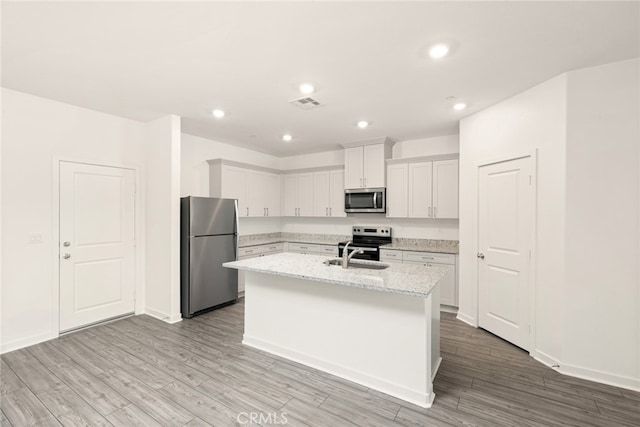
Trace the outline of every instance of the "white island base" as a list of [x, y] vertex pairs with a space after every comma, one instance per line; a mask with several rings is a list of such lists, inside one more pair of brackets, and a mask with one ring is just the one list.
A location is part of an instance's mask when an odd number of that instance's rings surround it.
[[363, 288], [345, 286], [293, 277], [246, 271], [245, 284], [245, 317], [244, 344], [329, 373], [426, 408], [430, 407], [434, 399], [432, 382], [441, 361], [439, 341], [440, 326], [439, 311], [439, 288], [436, 284], [427, 295], [422, 297], [384, 292]]

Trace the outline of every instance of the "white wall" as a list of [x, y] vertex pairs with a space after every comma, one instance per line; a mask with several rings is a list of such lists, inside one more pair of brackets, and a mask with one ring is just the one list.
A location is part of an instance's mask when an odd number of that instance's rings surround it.
[[566, 116], [566, 76], [559, 76], [462, 120], [460, 126], [460, 195], [460, 247], [459, 316], [473, 324], [477, 324], [477, 168], [480, 163], [537, 150], [537, 264], [534, 268], [537, 279], [536, 296], [536, 350], [554, 358], [560, 357], [562, 335], [558, 326], [561, 322], [563, 301], [561, 292], [564, 276], [564, 216], [565, 192], [564, 187]]
[[[54, 285], [54, 256], [57, 252], [57, 244], [53, 240], [54, 231], [53, 216], [53, 157], [106, 164], [128, 165], [140, 168], [144, 167], [144, 129], [141, 123], [2, 88], [2, 286], [1, 351], [4, 352], [52, 338], [57, 336], [57, 284]], [[28, 244], [28, 233], [42, 234], [42, 243]]]
[[209, 166], [206, 160], [221, 158], [254, 165], [276, 169], [280, 168], [280, 158], [247, 149], [187, 134], [182, 134], [181, 149], [181, 197], [190, 196], [209, 197]]
[[582, 374], [584, 370], [602, 372], [616, 377], [615, 382], [640, 385], [640, 346], [637, 339], [640, 329], [640, 289], [638, 236], [640, 217], [638, 178], [639, 174], [640, 130], [639, 63], [636, 59], [568, 73], [568, 110], [566, 180], [566, 273], [564, 287], [564, 333], [562, 357], [563, 368]]
[[396, 143], [393, 147], [392, 156], [394, 159], [399, 158], [406, 158], [455, 153], [459, 153], [460, 149], [459, 140], [459, 135], [448, 135], [444, 136], [403, 141]]
[[280, 159], [280, 170], [289, 170], [309, 168], [332, 166], [344, 166], [344, 150], [342, 149], [324, 152], [302, 155], [284, 157]]
[[176, 116], [167, 116], [145, 124], [146, 167], [146, 313], [171, 323], [181, 320], [180, 307], [180, 161], [181, 147], [180, 118]]
[[537, 149], [537, 214], [535, 305], [535, 343], [531, 354], [548, 364], [559, 364], [561, 372], [631, 388], [640, 388], [640, 332], [638, 227], [640, 218], [638, 178], [639, 159], [638, 59], [573, 72], [557, 77], [462, 120], [460, 126], [460, 183], [461, 197], [460, 240], [460, 318], [473, 323], [477, 322], [477, 165], [483, 162]]

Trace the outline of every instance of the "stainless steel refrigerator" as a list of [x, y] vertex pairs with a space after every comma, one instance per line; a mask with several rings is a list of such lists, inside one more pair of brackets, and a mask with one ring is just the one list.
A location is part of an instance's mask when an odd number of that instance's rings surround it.
[[188, 196], [181, 199], [181, 312], [183, 318], [190, 318], [202, 312], [237, 300], [238, 292], [238, 270], [221, 267], [224, 262], [236, 260], [238, 251], [237, 242], [238, 220], [236, 199], [226, 199]]

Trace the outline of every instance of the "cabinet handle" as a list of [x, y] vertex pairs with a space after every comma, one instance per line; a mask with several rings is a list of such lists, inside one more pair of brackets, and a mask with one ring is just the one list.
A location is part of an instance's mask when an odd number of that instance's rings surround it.
[[428, 217], [431, 218], [432, 216], [432, 209], [430, 206], [428, 209]]
[[435, 205], [433, 209], [434, 211], [434, 218], [438, 217], [437, 216], [437, 208]]
[[366, 177], [364, 179], [364, 187], [366, 187], [367, 186]]
[[363, 180], [364, 179], [360, 178], [360, 187], [363, 187]]
[[325, 208], [325, 216], [329, 216], [328, 209], [329, 208]]
[[253, 253], [253, 250], [246, 250], [245, 253]]
[[247, 206], [246, 211], [246, 216], [249, 216], [249, 209]]
[[269, 208], [266, 208], [266, 213], [268, 217], [269, 215]]
[[332, 216], [332, 209], [330, 206], [329, 211], [329, 216]]

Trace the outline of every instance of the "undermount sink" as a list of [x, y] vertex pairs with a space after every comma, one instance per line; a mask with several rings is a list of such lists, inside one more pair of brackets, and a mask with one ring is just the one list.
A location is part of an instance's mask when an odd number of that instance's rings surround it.
[[[388, 264], [376, 263], [366, 263], [350, 260], [348, 268], [356, 268], [376, 270], [380, 270], [388, 268], [389, 266]], [[342, 266], [342, 259], [331, 259], [324, 261], [324, 264], [328, 266]]]

